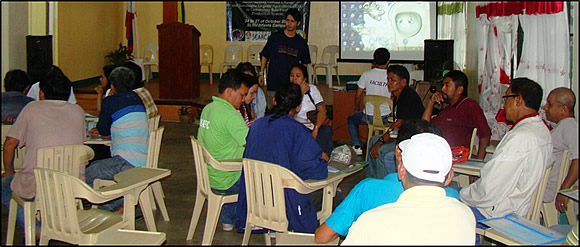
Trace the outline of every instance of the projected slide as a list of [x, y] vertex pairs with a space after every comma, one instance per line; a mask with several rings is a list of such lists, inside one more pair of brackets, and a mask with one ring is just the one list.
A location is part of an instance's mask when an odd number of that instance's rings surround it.
[[436, 4], [427, 2], [349, 2], [343, 1], [341, 4], [341, 15], [340, 19], [341, 31], [340, 37], [341, 59], [372, 59], [372, 54], [375, 49], [381, 47], [386, 47], [391, 52], [392, 60], [423, 60], [423, 54], [424, 40], [434, 38], [434, 23], [431, 23], [435, 17], [434, 9]]

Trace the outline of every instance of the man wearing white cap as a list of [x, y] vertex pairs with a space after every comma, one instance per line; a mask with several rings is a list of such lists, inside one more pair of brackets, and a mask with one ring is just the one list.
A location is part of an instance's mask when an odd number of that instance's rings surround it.
[[452, 153], [449, 145], [442, 137], [429, 133], [422, 133], [413, 136], [411, 139], [401, 142], [395, 153], [399, 178], [402, 182], [405, 190], [400, 196], [397, 202], [380, 206], [361, 215], [351, 228], [345, 240], [342, 245], [404, 245], [473, 245], [475, 241], [475, 218], [470, 208], [456, 199], [447, 197], [443, 187], [448, 185], [453, 178], [452, 163]]

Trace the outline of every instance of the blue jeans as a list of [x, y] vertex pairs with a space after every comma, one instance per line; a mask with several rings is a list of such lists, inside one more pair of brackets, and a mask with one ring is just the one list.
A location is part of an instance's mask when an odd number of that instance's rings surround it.
[[[357, 146], [362, 146], [361, 141], [359, 135], [359, 131], [358, 129], [359, 125], [365, 125], [369, 123], [372, 123], [373, 119], [373, 115], [368, 115], [362, 112], [363, 111], [358, 111], [353, 114], [347, 118], [348, 127], [351, 138], [351, 144], [352, 146], [359, 145]], [[387, 123], [388, 115], [382, 117], [383, 123]]]
[[[225, 224], [229, 224], [234, 225], [235, 223], [236, 207], [236, 203], [229, 203], [223, 205], [220, 215], [220, 221]], [[212, 189], [212, 191], [216, 192], [217, 193], [228, 194], [232, 194], [239, 193], [239, 188], [240, 180], [238, 179], [231, 187], [225, 190]]]
[[319, 127], [317, 138], [316, 136], [316, 141], [323, 151], [324, 152], [330, 157], [331, 152], [334, 148], [334, 146], [332, 138], [333, 134], [333, 127], [327, 124], [325, 124]]
[[[378, 158], [372, 158], [369, 153], [368, 159], [368, 165], [365, 170], [366, 177], [371, 178], [383, 179], [387, 175], [396, 171], [395, 159], [394, 152], [396, 144], [394, 140], [392, 142], [382, 145], [379, 150], [378, 154]], [[377, 142], [381, 135], [377, 135], [372, 137], [369, 143], [369, 152], [371, 147]]]
[[[1, 184], [2, 188], [1, 189], [1, 197], [2, 203], [8, 210], [10, 206], [11, 197], [12, 193], [11, 185], [10, 185], [14, 177], [14, 174], [13, 174], [2, 179]], [[22, 206], [18, 206], [16, 220], [21, 227], [24, 228], [24, 214]], [[40, 230], [40, 223], [37, 219], [36, 222], [36, 231], [39, 232]], [[28, 201], [32, 201], [35, 199], [33, 198], [29, 199], [25, 198], [23, 198], [24, 200]]]
[[[91, 163], [86, 169], [85, 175], [86, 177], [86, 183], [93, 189], [93, 183], [95, 179], [113, 180], [115, 175], [120, 172], [133, 168], [134, 166], [117, 154], [116, 156], [106, 159], [99, 160]], [[119, 198], [100, 205], [99, 208], [105, 210], [113, 212], [118, 210], [123, 204], [123, 198]]]

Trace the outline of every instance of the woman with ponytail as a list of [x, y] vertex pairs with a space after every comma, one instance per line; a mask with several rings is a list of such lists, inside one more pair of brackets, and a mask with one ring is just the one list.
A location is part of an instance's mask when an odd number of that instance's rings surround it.
[[[246, 149], [243, 157], [277, 164], [290, 170], [302, 179], [325, 179], [328, 175], [328, 156], [324, 155], [321, 149], [312, 136], [310, 130], [293, 118], [300, 110], [303, 94], [297, 84], [286, 84], [278, 89], [274, 97], [274, 106], [269, 115], [255, 120], [249, 130], [246, 140]], [[300, 194], [293, 190], [285, 190], [286, 206], [286, 211], [289, 223], [287, 230], [306, 233], [313, 233], [318, 225], [315, 207], [309, 195]], [[238, 232], [243, 232], [246, 222], [247, 207], [246, 202], [245, 181], [243, 171], [240, 177], [240, 188], [236, 211], [236, 227]]]

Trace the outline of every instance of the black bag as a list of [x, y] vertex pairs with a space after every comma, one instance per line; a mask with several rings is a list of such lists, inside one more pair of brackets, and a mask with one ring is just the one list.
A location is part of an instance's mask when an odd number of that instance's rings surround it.
[[[307, 119], [312, 123], [315, 125], [316, 125], [318, 112], [319, 112], [318, 109], [315, 109], [307, 112]], [[309, 91], [307, 94], [315, 107], [316, 108], [316, 104], [313, 99]]]

